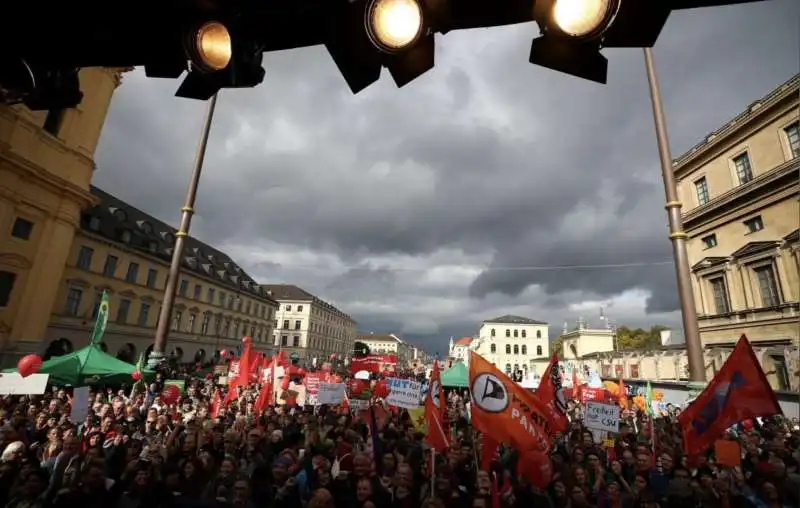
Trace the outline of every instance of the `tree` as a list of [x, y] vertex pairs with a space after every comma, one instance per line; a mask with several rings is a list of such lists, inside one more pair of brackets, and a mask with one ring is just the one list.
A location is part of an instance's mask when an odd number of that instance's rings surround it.
[[656, 325], [647, 330], [640, 328], [632, 329], [625, 326], [621, 326], [617, 328], [617, 349], [652, 349], [661, 345], [660, 332], [668, 328], [662, 325]]

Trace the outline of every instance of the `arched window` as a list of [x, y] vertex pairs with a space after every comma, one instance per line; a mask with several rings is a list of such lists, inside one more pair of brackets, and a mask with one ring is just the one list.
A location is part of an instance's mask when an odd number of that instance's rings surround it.
[[522, 330], [521, 332], [521, 336], [522, 338], [526, 338], [526, 330]]
[[536, 338], [541, 338], [541, 331], [539, 330], [537, 330], [536, 334]]
[[516, 330], [514, 330], [513, 333], [514, 338], [518, 338], [518, 331]]
[[506, 364], [505, 368], [505, 372], [508, 374], [512, 373], [511, 372], [511, 364]]
[[536, 349], [536, 354], [540, 356], [542, 355], [542, 346], [537, 346]]
[[491, 344], [490, 349], [491, 353], [496, 353], [496, 344]]
[[513, 372], [516, 373], [518, 373], [520, 369], [518, 364], [514, 364], [513, 368]]
[[496, 331], [495, 329], [491, 329], [491, 337], [495, 337], [496, 335]]
[[514, 354], [517, 355], [519, 354], [519, 347], [518, 345], [514, 345], [513, 348]]
[[511, 354], [511, 346], [507, 344], [505, 347], [505, 350], [506, 354]]
[[521, 351], [522, 355], [527, 355], [527, 347], [526, 345], [522, 345], [521, 347]]
[[506, 329], [505, 334], [508, 339], [511, 335], [510, 330], [508, 329]]

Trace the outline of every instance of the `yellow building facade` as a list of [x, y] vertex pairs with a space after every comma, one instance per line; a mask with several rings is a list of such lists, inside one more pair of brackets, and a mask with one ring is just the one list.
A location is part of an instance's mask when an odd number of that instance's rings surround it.
[[743, 333], [754, 343], [778, 346], [798, 345], [800, 285], [800, 255], [798, 194], [800, 178], [800, 125], [798, 117], [798, 98], [800, 94], [800, 74], [752, 104], [747, 109], [686, 153], [674, 160], [673, 165], [684, 210], [683, 221], [689, 239], [687, 248], [693, 275], [693, 287], [702, 342], [706, 345], [732, 345]]
[[39, 350], [59, 292], [64, 266], [71, 252], [75, 231], [79, 223], [82, 210], [95, 203], [89, 189], [94, 169], [94, 154], [114, 90], [120, 83], [120, 70], [92, 68], [81, 71], [79, 76], [84, 98], [81, 104], [72, 109], [44, 112], [34, 112], [21, 105], [0, 105], [0, 354], [14, 358], [24, 352]]
[[[84, 211], [66, 262], [46, 336], [52, 353], [84, 346], [89, 340], [102, 293], [107, 292], [110, 300], [109, 319], [102, 345], [110, 353], [133, 362], [140, 352], [149, 352], [153, 342], [177, 230], [93, 186], [90, 191], [98, 204]], [[243, 336], [251, 336], [254, 349], [265, 352], [270, 346], [277, 303], [240, 267], [223, 252], [188, 236], [173, 314], [167, 352], [183, 362], [208, 360], [221, 349], [236, 350]]]

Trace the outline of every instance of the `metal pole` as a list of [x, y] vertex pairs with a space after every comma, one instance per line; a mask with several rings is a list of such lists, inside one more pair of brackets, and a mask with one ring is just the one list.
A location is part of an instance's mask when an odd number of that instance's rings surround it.
[[699, 391], [705, 385], [706, 379], [702, 344], [700, 339], [686, 245], [687, 235], [683, 229], [681, 213], [682, 204], [679, 200], [673, 171], [667, 131], [658, 82], [651, 48], [644, 48], [644, 56], [650, 92], [661, 167], [666, 197], [666, 207], [669, 223], [669, 237], [672, 243], [678, 289], [690, 375], [690, 392]]
[[158, 321], [153, 349], [148, 360], [148, 368], [152, 369], [156, 367], [164, 360], [171, 322], [171, 317], [178, 284], [186, 237], [188, 236], [199, 184], [203, 167], [210, 131], [217, 101], [217, 93], [208, 102], [201, 138], [198, 146], [193, 170], [187, 191], [185, 202], [181, 210], [181, 218], [179, 230], [175, 234], [176, 238]]

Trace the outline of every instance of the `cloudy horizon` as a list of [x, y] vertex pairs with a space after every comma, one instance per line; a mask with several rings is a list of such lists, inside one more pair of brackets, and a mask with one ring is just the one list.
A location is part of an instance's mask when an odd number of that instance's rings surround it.
[[[357, 319], [360, 332], [394, 333], [433, 352], [446, 353], [448, 338], [476, 334], [481, 320], [512, 313], [550, 323], [553, 340], [564, 322], [583, 317], [600, 327], [599, 309], [622, 326], [680, 325], [658, 156], [641, 49], [604, 50], [609, 62], [609, 85], [597, 85], [526, 63], [536, 26], [531, 24], [456, 32], [437, 37], [437, 67], [402, 89], [396, 89], [387, 71], [372, 87], [353, 97], [323, 46], [265, 54], [266, 81], [257, 88], [221, 91], [211, 135], [191, 235], [227, 253], [260, 283], [295, 283]], [[800, 65], [800, 4], [790, 0], [774, 1], [672, 13], [654, 50], [674, 158], [679, 155], [797, 72]], [[126, 74], [114, 97], [96, 156], [95, 185], [161, 220], [176, 226], [189, 177], [206, 103], [173, 97], [180, 81], [148, 79], [138, 70]]]

